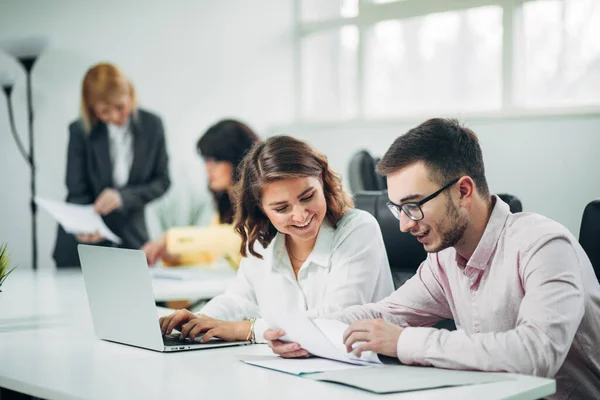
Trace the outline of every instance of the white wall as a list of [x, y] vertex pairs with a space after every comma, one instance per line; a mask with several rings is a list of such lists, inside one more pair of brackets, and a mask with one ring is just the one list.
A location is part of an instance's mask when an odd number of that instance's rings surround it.
[[[63, 197], [68, 123], [77, 116], [79, 85], [85, 70], [94, 63], [107, 60], [118, 64], [133, 78], [143, 106], [160, 114], [165, 121], [175, 188], [190, 185], [205, 187], [201, 163], [195, 152], [195, 141], [208, 125], [225, 116], [241, 117], [263, 134], [287, 133], [306, 139], [328, 154], [333, 167], [344, 174], [351, 154], [363, 147], [380, 156], [396, 137], [416, 125], [417, 121], [368, 127], [349, 124], [329, 129], [291, 125], [294, 97], [293, 86], [292, 1], [257, 0], [250, 2], [239, 0], [181, 0], [177, 2], [141, 0], [90, 2], [30, 0], [0, 2], [0, 40], [37, 34], [49, 36], [52, 42], [34, 70], [35, 122], [38, 168], [38, 194], [58, 199]], [[596, 154], [600, 148], [600, 115], [584, 117], [546, 117], [514, 119], [465, 120], [480, 135], [491, 191], [517, 194], [527, 210], [542, 213], [563, 223], [577, 236], [583, 207], [591, 199], [600, 197], [600, 158]], [[28, 267], [30, 253], [29, 185], [28, 170], [10, 137], [4, 97], [0, 95], [0, 242], [8, 241], [15, 264]], [[20, 134], [25, 136], [24, 78], [14, 61], [0, 52], [0, 72], [8, 70], [20, 77], [13, 97]], [[55, 238], [56, 224], [42, 210], [39, 214], [40, 266], [53, 266], [50, 256]]]
[[[492, 192], [514, 194], [521, 199], [525, 211], [538, 212], [563, 224], [578, 238], [581, 218], [585, 205], [593, 199], [600, 198], [600, 180], [598, 176], [600, 169], [600, 115], [595, 116], [549, 117], [501, 119], [461, 119], [478, 134], [484, 155], [488, 183]], [[271, 134], [284, 133], [303, 138], [328, 155], [331, 165], [339, 172], [347, 175], [347, 166], [352, 154], [364, 147], [374, 155], [381, 156], [397, 136], [405, 133], [419, 122], [407, 122], [395, 124], [374, 124], [370, 127], [348, 124], [338, 127], [323, 128], [292, 126], [270, 129]]]
[[[292, 41], [293, 1], [193, 0], [170, 2], [159, 0], [106, 0], [99, 2], [82, 2], [66, 0], [11, 0], [0, 2], [0, 40], [38, 35], [50, 37], [50, 45], [34, 69], [35, 140], [38, 164], [38, 194], [60, 200], [67, 194], [64, 185], [68, 123], [77, 117], [80, 82], [87, 68], [100, 61], [114, 62], [130, 75], [138, 90], [142, 106], [162, 116], [166, 126], [173, 178], [176, 188], [190, 182], [201, 187], [205, 186], [201, 163], [195, 152], [195, 142], [208, 125], [227, 115], [243, 119], [261, 133], [269, 125], [290, 122], [293, 108], [293, 61]], [[4, 96], [0, 96], [0, 242], [8, 242], [14, 263], [28, 268], [30, 261], [29, 175], [27, 165], [20, 157], [10, 134]], [[26, 142], [26, 125], [24, 89], [24, 76], [13, 59], [0, 52], [0, 74], [7, 70], [19, 78], [13, 96], [19, 132]], [[51, 253], [54, 244], [56, 225], [44, 211], [39, 211], [39, 266], [52, 266]]]

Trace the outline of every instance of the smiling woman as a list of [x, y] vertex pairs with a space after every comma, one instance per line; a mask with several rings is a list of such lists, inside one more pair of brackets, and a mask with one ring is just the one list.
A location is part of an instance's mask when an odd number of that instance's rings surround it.
[[192, 339], [204, 332], [203, 342], [214, 336], [227, 340], [252, 340], [264, 343], [263, 334], [269, 326], [261, 317], [273, 306], [287, 310], [304, 310], [309, 317], [317, 317], [341, 310], [350, 305], [368, 303], [388, 296], [394, 289], [381, 232], [377, 222], [369, 213], [354, 209], [352, 199], [343, 189], [340, 176], [329, 167], [326, 157], [313, 149], [306, 143], [288, 136], [276, 136], [255, 145], [240, 165], [240, 179], [235, 188], [235, 228], [242, 238], [241, 253], [244, 257], [235, 281], [226, 292], [210, 301], [197, 315], [183, 309], [161, 319], [161, 327], [164, 334], [168, 334], [174, 329], [180, 330], [182, 335]]

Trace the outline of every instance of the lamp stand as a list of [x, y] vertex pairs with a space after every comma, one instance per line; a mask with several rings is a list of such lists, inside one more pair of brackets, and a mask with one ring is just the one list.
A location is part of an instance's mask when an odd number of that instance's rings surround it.
[[32, 238], [32, 256], [31, 260], [33, 270], [37, 270], [37, 206], [35, 202], [36, 192], [36, 176], [35, 153], [33, 122], [32, 89], [31, 80], [31, 72], [37, 57], [22, 57], [18, 59], [25, 70], [26, 74], [27, 107], [28, 119], [29, 153], [27, 153], [17, 133], [14, 118], [14, 114], [11, 99], [13, 85], [4, 85], [3, 90], [6, 96], [10, 123], [13, 136], [21, 154], [29, 165], [30, 169], [30, 183], [31, 195], [30, 202]]

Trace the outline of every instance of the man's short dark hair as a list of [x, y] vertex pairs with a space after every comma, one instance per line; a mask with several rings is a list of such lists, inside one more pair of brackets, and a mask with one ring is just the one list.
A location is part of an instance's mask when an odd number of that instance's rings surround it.
[[480, 194], [485, 197], [489, 196], [489, 189], [486, 179], [482, 153], [477, 136], [473, 131], [467, 128], [454, 119], [435, 118], [428, 120], [399, 137], [394, 142], [377, 165], [377, 172], [384, 176], [419, 162], [423, 162], [428, 170], [431, 181], [441, 186], [445, 185], [453, 179], [466, 175], [472, 178]]

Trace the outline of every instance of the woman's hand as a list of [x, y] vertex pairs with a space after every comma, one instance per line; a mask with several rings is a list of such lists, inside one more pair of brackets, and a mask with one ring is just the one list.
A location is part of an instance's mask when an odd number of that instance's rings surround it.
[[102, 236], [96, 231], [96, 232], [88, 234], [76, 234], [75, 237], [79, 242], [93, 244], [101, 242], [105, 240], [106, 239]]
[[198, 315], [194, 314], [189, 311], [185, 309], [181, 309], [169, 315], [159, 318], [159, 322], [161, 329], [162, 335], [169, 335], [174, 329], [180, 331], [182, 330], [182, 326], [191, 320], [200, 318]]
[[170, 334], [174, 328], [181, 332], [180, 338], [188, 338], [193, 341], [199, 334], [204, 333], [201, 342], [206, 342], [214, 336], [226, 341], [246, 340], [250, 331], [250, 321], [223, 321], [201, 315], [194, 314], [187, 310], [182, 309], [168, 316], [160, 318], [160, 324], [163, 335]]
[[149, 265], [153, 265], [160, 259], [161, 259], [170, 264], [175, 265], [179, 264], [180, 259], [179, 255], [175, 254], [171, 254], [167, 252], [166, 245], [166, 234], [161, 236], [153, 241], [147, 242], [141, 249], [146, 255], [147, 260]]
[[288, 343], [278, 340], [285, 335], [285, 331], [281, 330], [275, 330], [269, 329], [264, 332], [264, 337], [268, 342], [269, 347], [273, 350], [274, 353], [284, 358], [306, 358], [311, 356], [306, 350], [301, 348], [301, 346], [297, 343]]
[[101, 215], [105, 215], [109, 214], [122, 206], [122, 199], [120, 193], [116, 190], [111, 188], [107, 188], [103, 190], [94, 203], [94, 211]]

